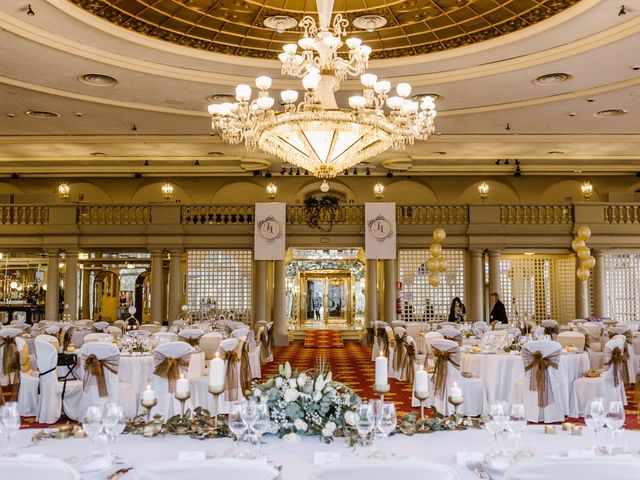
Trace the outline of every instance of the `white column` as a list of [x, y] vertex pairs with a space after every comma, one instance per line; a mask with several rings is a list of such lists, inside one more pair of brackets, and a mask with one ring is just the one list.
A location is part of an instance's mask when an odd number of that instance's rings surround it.
[[365, 296], [366, 300], [365, 309], [365, 328], [370, 327], [378, 320], [377, 305], [377, 260], [366, 260], [366, 287]]
[[595, 317], [604, 317], [608, 316], [608, 307], [606, 287], [605, 267], [606, 253], [601, 250], [593, 250], [592, 253], [596, 261], [593, 271], [593, 312]]
[[397, 295], [396, 286], [397, 276], [396, 267], [397, 263], [395, 259], [388, 259], [384, 261], [384, 274], [385, 286], [384, 284], [385, 291], [384, 295], [385, 303], [385, 315], [383, 320], [388, 323], [397, 320], [396, 311], [396, 301]]
[[46, 254], [48, 258], [47, 275], [47, 286], [45, 304], [45, 320], [52, 321], [58, 320], [59, 314], [59, 250], [47, 250]]
[[500, 292], [500, 260], [501, 256], [500, 251], [489, 250], [489, 293]]
[[254, 317], [253, 322], [262, 321], [267, 321], [267, 267], [266, 260], [256, 260], [255, 262], [256, 286], [254, 312]]
[[71, 322], [77, 320], [78, 316], [78, 251], [66, 250], [65, 285], [64, 300], [65, 304], [69, 305], [70, 318]]
[[468, 280], [469, 291], [466, 304], [467, 315], [467, 319], [477, 321], [483, 321], [485, 313], [484, 305], [483, 252], [476, 250], [471, 250], [469, 253], [469, 282]]
[[170, 250], [169, 279], [169, 306], [168, 319], [170, 326], [174, 320], [178, 319], [181, 311], [182, 295], [182, 291], [183, 287], [182, 282], [182, 250]]
[[[151, 250], [151, 322], [158, 322], [162, 324], [164, 320], [163, 315], [163, 250]], [[136, 312], [141, 318], [142, 312]]]
[[285, 309], [286, 311], [286, 285], [285, 260], [274, 260], [274, 291], [273, 300], [274, 304], [273, 313], [273, 318], [274, 340], [278, 346], [284, 346], [289, 345]]
[[574, 274], [575, 282], [575, 312], [576, 319], [585, 319], [590, 316], [589, 309], [589, 285], [588, 281], [580, 281]]

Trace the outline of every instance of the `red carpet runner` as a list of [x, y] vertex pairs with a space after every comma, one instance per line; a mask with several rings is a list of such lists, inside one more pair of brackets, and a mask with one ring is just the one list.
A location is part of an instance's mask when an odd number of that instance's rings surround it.
[[304, 346], [306, 348], [343, 348], [344, 345], [341, 333], [335, 330], [308, 330], [305, 335]]

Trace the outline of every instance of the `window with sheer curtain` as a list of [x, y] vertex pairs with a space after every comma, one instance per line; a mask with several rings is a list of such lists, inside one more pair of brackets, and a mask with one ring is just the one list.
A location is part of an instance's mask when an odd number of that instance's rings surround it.
[[564, 322], [575, 319], [575, 284], [574, 280], [575, 260], [572, 255], [502, 255], [500, 262], [500, 295], [510, 319], [517, 316], [536, 320], [553, 319]]
[[450, 306], [452, 299], [457, 296], [464, 302], [464, 250], [458, 249], [443, 249], [443, 257], [447, 263], [447, 270], [444, 274], [440, 274], [441, 284], [437, 287], [432, 287], [429, 283], [426, 263], [429, 257], [429, 249], [400, 249], [398, 253], [399, 273], [399, 278], [403, 285], [400, 294], [402, 305], [402, 312], [397, 318], [406, 321], [422, 321], [432, 318], [448, 318]]
[[606, 288], [608, 308], [608, 316], [616, 320], [623, 322], [638, 320], [640, 319], [640, 254], [636, 253], [622, 253], [612, 254], [610, 253], [605, 256], [605, 268]]
[[236, 319], [241, 321], [250, 320], [252, 304], [252, 251], [247, 249], [225, 249], [223, 250], [188, 250], [187, 255], [187, 274], [186, 289], [187, 303], [192, 310], [196, 311], [204, 304], [214, 301], [218, 311], [233, 311]]

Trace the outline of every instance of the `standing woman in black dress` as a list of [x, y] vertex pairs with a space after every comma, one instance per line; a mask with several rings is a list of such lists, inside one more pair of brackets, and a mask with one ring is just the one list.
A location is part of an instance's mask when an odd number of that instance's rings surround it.
[[461, 301], [459, 297], [454, 297], [451, 304], [449, 317], [448, 320], [450, 322], [464, 322], [464, 315], [466, 314], [466, 310], [464, 305]]

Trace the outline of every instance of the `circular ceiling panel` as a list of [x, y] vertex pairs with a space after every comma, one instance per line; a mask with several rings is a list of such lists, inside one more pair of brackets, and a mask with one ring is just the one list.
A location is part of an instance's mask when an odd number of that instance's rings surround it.
[[[350, 23], [351, 34], [359, 36], [373, 51], [372, 58], [387, 58], [416, 55], [446, 50], [483, 41], [522, 29], [546, 19], [581, 1], [579, 0], [335, 0], [334, 12], [345, 14]], [[108, 21], [127, 29], [184, 46], [226, 54], [262, 58], [275, 58], [285, 44], [296, 42], [300, 35], [297, 27], [280, 33], [264, 25], [267, 18], [282, 15], [294, 18], [298, 21], [307, 13], [317, 18], [315, 0], [68, 0], [80, 7]], [[362, 30], [353, 26], [354, 20], [365, 15], [381, 16], [386, 20], [386, 25], [373, 31]]]

